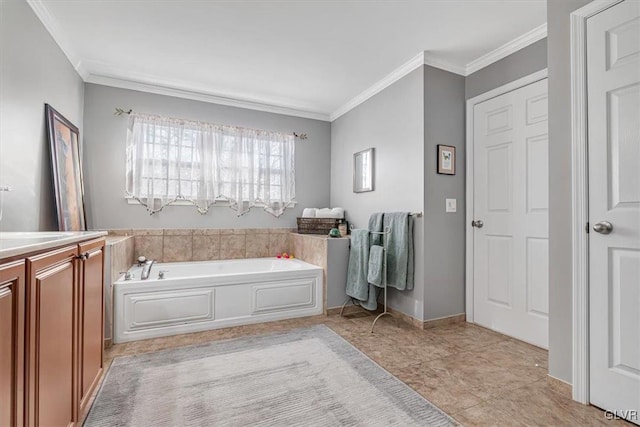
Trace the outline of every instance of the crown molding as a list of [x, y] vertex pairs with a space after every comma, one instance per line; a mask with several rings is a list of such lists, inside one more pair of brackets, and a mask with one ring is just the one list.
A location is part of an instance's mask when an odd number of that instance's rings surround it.
[[307, 110], [294, 105], [277, 104], [258, 99], [243, 99], [232, 94], [224, 94], [214, 93], [205, 89], [182, 82], [173, 80], [165, 80], [152, 76], [120, 71], [99, 63], [91, 62], [83, 62], [82, 66], [88, 70], [85, 82], [107, 86], [187, 99], [216, 104], [266, 112], [325, 121], [330, 121], [329, 115], [321, 112]]
[[468, 63], [465, 68], [465, 75], [469, 75], [514, 53], [540, 40], [544, 39], [547, 35], [547, 24], [545, 23], [497, 48], [490, 52]]
[[83, 80], [86, 80], [86, 74], [82, 74], [86, 71], [81, 66], [82, 62], [69, 40], [55, 18], [50, 14], [46, 6], [42, 0], [26, 0], [27, 3], [52, 37], [54, 41], [59, 47]]
[[420, 52], [420, 53], [394, 70], [383, 78], [362, 92], [351, 99], [331, 113], [330, 120], [333, 121], [383, 90], [424, 64], [424, 52]]
[[104, 64], [81, 60], [55, 18], [50, 14], [43, 0], [26, 0], [29, 5], [78, 73], [85, 82], [201, 101], [235, 107], [326, 121], [333, 121], [388, 87], [422, 65], [426, 65], [464, 76], [471, 74], [497, 61], [546, 37], [548, 28], [546, 23], [524, 34], [463, 66], [448, 61], [432, 53], [423, 51], [335, 110], [330, 114], [314, 111], [285, 102], [262, 99], [249, 99], [245, 96], [232, 93], [222, 94], [213, 92], [186, 82], [162, 80], [154, 76], [136, 75], [120, 70], [114, 70]]
[[466, 70], [465, 66], [462, 66], [443, 59], [433, 54], [428, 52], [424, 52], [424, 59], [423, 63], [426, 65], [443, 70], [456, 74], [463, 76], [466, 76]]
[[423, 51], [391, 72], [386, 76], [332, 112], [330, 116], [331, 121], [333, 121], [388, 87], [397, 81], [401, 79], [422, 65], [427, 65], [457, 74], [461, 75], [465, 75], [465, 67], [457, 65], [442, 59], [435, 55], [428, 52]]
[[229, 106], [311, 119], [329, 121], [329, 115], [322, 112], [310, 111], [305, 108], [280, 102], [272, 102], [262, 99], [245, 99], [234, 94], [217, 94], [205, 89], [196, 87], [185, 82], [162, 80], [154, 76], [143, 75], [139, 74], [133, 75], [129, 72], [117, 71], [107, 65], [92, 61], [84, 61], [78, 55], [56, 19], [52, 16], [43, 0], [25, 0], [29, 5], [84, 82], [104, 85], [176, 97]]
[[396, 82], [421, 65], [427, 65], [457, 74], [467, 76], [481, 69], [546, 37], [547, 33], [547, 24], [545, 23], [478, 58], [463, 66], [447, 61], [429, 52], [421, 52], [413, 58], [393, 71], [389, 74], [332, 112], [330, 116], [331, 122]]

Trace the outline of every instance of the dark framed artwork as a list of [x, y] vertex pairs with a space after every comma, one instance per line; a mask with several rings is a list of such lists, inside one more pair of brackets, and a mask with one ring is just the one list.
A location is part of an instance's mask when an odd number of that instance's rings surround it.
[[83, 189], [83, 183], [79, 150], [79, 129], [49, 105], [45, 104], [47, 132], [50, 148], [55, 195], [57, 209], [58, 227], [60, 231], [86, 231], [86, 222]]
[[455, 175], [455, 152], [456, 148], [454, 146], [442, 145], [437, 145], [437, 159], [438, 157], [437, 173], [440, 174]]

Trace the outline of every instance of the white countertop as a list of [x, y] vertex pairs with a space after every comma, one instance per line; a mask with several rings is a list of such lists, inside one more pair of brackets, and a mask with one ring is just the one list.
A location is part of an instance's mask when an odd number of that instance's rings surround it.
[[7, 258], [29, 253], [48, 249], [108, 235], [106, 231], [85, 231], [83, 232], [0, 232], [0, 259]]

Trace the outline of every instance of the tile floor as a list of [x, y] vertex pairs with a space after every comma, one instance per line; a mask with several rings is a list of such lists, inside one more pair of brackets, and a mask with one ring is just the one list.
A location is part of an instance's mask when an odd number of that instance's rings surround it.
[[163, 349], [268, 332], [281, 331], [323, 323], [332, 329], [391, 373], [466, 426], [632, 426], [627, 422], [606, 420], [602, 410], [571, 401], [569, 386], [547, 378], [547, 351], [471, 324], [462, 323], [425, 330], [420, 330], [397, 319], [386, 316], [377, 323], [375, 335], [368, 333], [373, 317], [363, 313], [354, 313], [346, 317], [335, 316], [322, 316], [243, 326], [114, 345], [106, 353], [108, 363], [117, 356], [143, 353]]

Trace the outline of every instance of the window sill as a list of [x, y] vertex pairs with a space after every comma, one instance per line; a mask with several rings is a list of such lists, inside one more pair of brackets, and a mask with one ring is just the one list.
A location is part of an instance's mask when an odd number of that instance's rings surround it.
[[[183, 200], [179, 200], [171, 203], [168, 205], [175, 206], [195, 206], [191, 202]], [[214, 207], [229, 207], [230, 203], [225, 200], [220, 200], [211, 206]], [[136, 198], [125, 197], [125, 199], [129, 205], [141, 205], [142, 203], [135, 199]]]
[[[179, 200], [168, 204], [171, 206], [189, 206], [194, 207], [193, 203], [183, 200]], [[230, 202], [226, 200], [220, 200], [214, 203], [211, 207], [230, 207]], [[125, 197], [127, 204], [132, 205], [142, 205], [139, 201], [134, 198], [129, 197]], [[297, 205], [297, 202], [292, 202], [293, 206]]]

